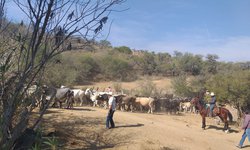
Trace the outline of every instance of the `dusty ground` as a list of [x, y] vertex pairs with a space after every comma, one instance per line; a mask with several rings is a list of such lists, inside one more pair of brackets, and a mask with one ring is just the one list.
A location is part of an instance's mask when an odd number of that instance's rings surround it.
[[[60, 138], [60, 149], [70, 149], [74, 150], [91, 149], [110, 149], [121, 150], [125, 149], [134, 150], [149, 150], [153, 149], [160, 150], [235, 150], [235, 145], [241, 138], [242, 131], [239, 132], [238, 128], [232, 126], [229, 135], [222, 131], [222, 125], [216, 125], [214, 119], [207, 119], [207, 125], [208, 125], [206, 130], [201, 130], [201, 119], [200, 115], [190, 114], [170, 115], [162, 113], [155, 114], [137, 113], [115, 111], [114, 118], [116, 124], [116, 128], [107, 130], [105, 127], [105, 121], [107, 112], [108, 111], [100, 108], [86, 107], [77, 107], [73, 110], [59, 109], [49, 109], [48, 113], [44, 116], [43, 127], [45, 132], [51, 132]], [[247, 140], [245, 143], [249, 145], [243, 149], [250, 149], [250, 144]]]

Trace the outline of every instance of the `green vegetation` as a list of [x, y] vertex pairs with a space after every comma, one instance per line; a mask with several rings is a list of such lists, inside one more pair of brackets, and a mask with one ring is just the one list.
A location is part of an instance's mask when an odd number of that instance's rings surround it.
[[51, 147], [49, 148], [52, 150], [56, 150], [58, 146], [58, 142], [57, 138], [53, 137], [51, 138], [47, 138], [47, 140], [43, 142], [45, 144]]
[[[219, 102], [224, 103], [229, 103], [236, 107], [239, 112], [250, 106], [250, 62], [238, 63], [227, 63], [218, 61], [219, 57], [210, 53], [206, 56], [197, 55], [175, 51], [173, 56], [168, 53], [157, 53], [144, 50], [133, 50], [126, 46], [117, 47], [113, 47], [109, 41], [105, 40], [97, 41], [93, 40], [102, 29], [107, 20], [113, 6], [124, 2], [124, 0], [98, 1], [95, 6], [93, 1], [83, 6], [75, 1], [43, 0], [38, 0], [31, 3], [24, 1], [16, 1], [16, 4], [26, 13], [28, 20], [19, 24], [10, 22], [5, 18], [0, 16], [0, 90], [1, 94], [0, 103], [0, 149], [11, 149], [15, 142], [23, 133], [29, 124], [33, 130], [37, 130], [40, 121], [45, 111], [40, 112], [38, 119], [33, 125], [28, 123], [34, 114], [35, 105], [35, 98], [26, 94], [28, 88], [36, 81], [39, 85], [44, 84], [57, 87], [61, 85], [69, 86], [99, 81], [112, 81], [116, 82], [125, 81], [133, 81], [142, 76], [161, 76], [174, 78], [172, 83], [175, 95], [185, 97], [192, 97], [198, 93], [203, 89], [207, 89], [215, 93]], [[161, 89], [157, 89], [155, 85], [149, 80], [142, 81], [136, 94], [143, 96], [159, 96], [159, 93], [163, 93]], [[46, 142], [52, 149], [56, 149], [57, 142], [56, 139], [51, 139]], [[118, 82], [114, 87], [117, 91], [122, 88]], [[35, 145], [34, 149], [38, 149], [39, 145]], [[79, 7], [78, 9], [71, 8], [74, 6]], [[6, 10], [3, 6], [0, 11]], [[69, 10], [75, 10], [70, 13]]]
[[[77, 49], [70, 52], [60, 54], [60, 64], [54, 64], [47, 72], [48, 79], [55, 85], [74, 85], [100, 81], [112, 81], [116, 82], [125, 81], [133, 81], [142, 76], [154, 76], [173, 77], [172, 84], [175, 95], [183, 97], [191, 97], [196, 95], [203, 89], [207, 89], [216, 93], [217, 98], [220, 103], [229, 103], [236, 107], [239, 111], [243, 108], [248, 106], [250, 102], [249, 90], [250, 62], [241, 63], [223, 62], [218, 62], [219, 56], [210, 54], [206, 56], [196, 55], [189, 53], [183, 53], [175, 51], [173, 56], [167, 53], [156, 53], [143, 50], [132, 50], [128, 47], [124, 46], [120, 47], [116, 47], [106, 46], [96, 44], [91, 46], [95, 48], [95, 52], [91, 52]], [[149, 81], [141, 82], [142, 87], [136, 94], [147, 96], [153, 96], [160, 92], [163, 89], [158, 89]], [[57, 73], [50, 73], [51, 70], [56, 70]]]

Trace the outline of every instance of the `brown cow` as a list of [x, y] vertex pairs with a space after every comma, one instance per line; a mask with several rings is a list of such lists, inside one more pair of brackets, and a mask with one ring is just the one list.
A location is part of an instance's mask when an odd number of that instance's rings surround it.
[[119, 104], [118, 108], [119, 106], [121, 111], [127, 110], [125, 111], [131, 111], [131, 113], [133, 109], [133, 105], [135, 102], [136, 97], [132, 96], [123, 95], [120, 101], [118, 98], [118, 106]]

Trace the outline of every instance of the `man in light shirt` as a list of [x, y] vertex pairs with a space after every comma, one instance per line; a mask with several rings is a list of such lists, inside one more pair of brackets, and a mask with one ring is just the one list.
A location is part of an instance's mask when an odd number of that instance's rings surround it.
[[[108, 93], [108, 97], [109, 99], [108, 103], [109, 107], [108, 107], [109, 109], [106, 121], [106, 127], [107, 129], [114, 128], [115, 126], [113, 119], [113, 116], [116, 109], [116, 101], [114, 96], [112, 96], [112, 93]], [[109, 126], [110, 124], [111, 126], [111, 127]]]

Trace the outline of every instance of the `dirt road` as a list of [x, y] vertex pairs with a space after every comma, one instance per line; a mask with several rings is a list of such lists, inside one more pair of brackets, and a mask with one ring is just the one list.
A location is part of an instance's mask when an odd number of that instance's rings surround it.
[[[232, 126], [229, 135], [222, 131], [223, 125], [216, 125], [214, 119], [207, 119], [207, 130], [201, 130], [201, 118], [199, 115], [191, 114], [169, 115], [161, 113], [157, 114], [136, 113], [116, 111], [114, 115], [114, 119], [117, 127], [113, 129], [105, 129], [105, 123], [107, 110], [89, 107], [78, 107], [73, 110], [59, 109], [50, 109], [48, 113], [45, 116], [42, 126], [47, 133], [51, 132], [61, 139], [60, 145], [60, 149], [72, 149], [76, 150], [87, 149], [110, 149], [149, 150], [153, 149], [172, 150], [235, 150], [235, 145], [240, 140], [242, 132], [237, 128]], [[250, 146], [244, 148], [250, 150]], [[245, 144], [249, 144], [247, 140]]]

